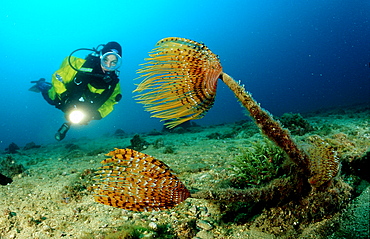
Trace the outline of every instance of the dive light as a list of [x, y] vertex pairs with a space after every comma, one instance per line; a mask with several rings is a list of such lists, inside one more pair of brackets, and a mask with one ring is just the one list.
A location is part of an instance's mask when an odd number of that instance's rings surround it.
[[73, 109], [68, 115], [68, 122], [62, 124], [62, 125], [59, 129], [55, 135], [55, 139], [59, 141], [63, 140], [65, 138], [66, 134], [70, 128], [71, 124], [78, 124], [82, 122], [86, 117], [86, 116], [83, 112], [83, 111], [77, 109]]
[[76, 109], [71, 112], [70, 113], [68, 117], [70, 122], [74, 124], [78, 124], [82, 122], [85, 117], [85, 114], [81, 111]]

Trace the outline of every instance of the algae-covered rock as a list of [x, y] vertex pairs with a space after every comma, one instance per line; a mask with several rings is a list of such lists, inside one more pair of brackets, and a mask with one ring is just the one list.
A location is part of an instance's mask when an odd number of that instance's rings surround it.
[[131, 140], [130, 139], [131, 145], [127, 147], [129, 148], [132, 149], [139, 151], [141, 151], [145, 149], [149, 146], [149, 143], [143, 139], [140, 135], [137, 134], [135, 135], [134, 136]]
[[328, 238], [334, 239], [343, 238], [370, 238], [370, 224], [369, 226], [370, 218], [370, 186], [363, 191], [361, 195], [354, 200], [341, 215], [339, 221], [339, 229]]
[[13, 156], [9, 155], [5, 156], [7, 157], [1, 158], [0, 159], [0, 172], [4, 174], [6, 176], [11, 178], [17, 175], [21, 174], [26, 170], [24, 166], [20, 163], [16, 162], [15, 158]]
[[10, 178], [0, 173], [0, 185], [7, 185], [8, 183], [12, 183], [13, 180]]
[[279, 119], [280, 121], [284, 126], [285, 127], [289, 129], [292, 134], [299, 135], [303, 135], [314, 130], [314, 127], [305, 119], [298, 113], [299, 114], [289, 113], [284, 113]]
[[5, 149], [5, 152], [8, 154], [13, 154], [18, 153], [19, 148], [20, 149], [18, 145], [13, 142]]
[[42, 147], [40, 146], [42, 145], [37, 145], [37, 144], [33, 142], [30, 142], [26, 144], [23, 148], [24, 150], [28, 150], [38, 148]]

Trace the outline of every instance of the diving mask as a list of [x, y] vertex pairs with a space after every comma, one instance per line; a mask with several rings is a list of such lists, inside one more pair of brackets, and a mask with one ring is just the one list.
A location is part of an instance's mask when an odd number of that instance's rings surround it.
[[121, 65], [121, 58], [118, 53], [114, 50], [111, 50], [113, 51], [107, 52], [100, 57], [101, 59], [101, 65], [103, 68], [104, 69], [108, 71], [114, 71], [118, 69]]

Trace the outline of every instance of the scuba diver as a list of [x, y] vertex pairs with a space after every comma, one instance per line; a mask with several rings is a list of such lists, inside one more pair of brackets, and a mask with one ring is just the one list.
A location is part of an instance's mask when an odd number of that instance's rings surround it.
[[[51, 84], [43, 78], [37, 81], [30, 81], [36, 84], [28, 90], [36, 92], [40, 92], [46, 101], [60, 110], [65, 113], [66, 122], [64, 122], [55, 135], [56, 140], [60, 141], [65, 138], [66, 134], [72, 124], [77, 124], [86, 125], [92, 120], [99, 120], [107, 116], [113, 109], [113, 105], [119, 102], [122, 97], [120, 90], [119, 79], [118, 77], [119, 73], [118, 69], [121, 64], [122, 49], [119, 43], [115, 42], [109, 42], [104, 45], [102, 44], [95, 48], [91, 49], [82, 48], [74, 51], [62, 62], [60, 69], [55, 72], [52, 76]], [[92, 51], [83, 59], [73, 56], [74, 52], [85, 50]]]

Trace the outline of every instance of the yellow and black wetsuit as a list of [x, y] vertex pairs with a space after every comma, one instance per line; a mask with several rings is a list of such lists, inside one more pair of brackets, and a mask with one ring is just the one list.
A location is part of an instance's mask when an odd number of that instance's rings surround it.
[[57, 108], [67, 113], [74, 108], [79, 108], [89, 113], [91, 119], [95, 119], [97, 120], [105, 117], [113, 110], [113, 106], [121, 99], [120, 86], [118, 77], [115, 71], [107, 72], [104, 73], [100, 65], [100, 58], [95, 56], [90, 55], [85, 59], [83, 59], [71, 56], [70, 59], [71, 67], [68, 61], [68, 57], [64, 59], [59, 70], [56, 71], [52, 76], [52, 86], [48, 93], [48, 97], [47, 101], [52, 104]]

